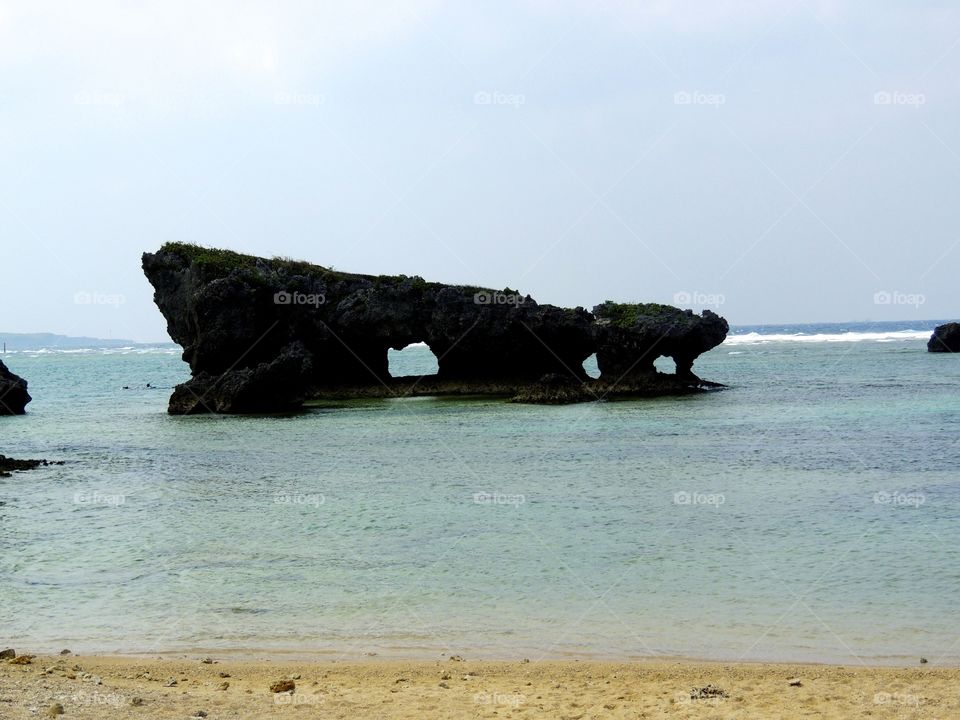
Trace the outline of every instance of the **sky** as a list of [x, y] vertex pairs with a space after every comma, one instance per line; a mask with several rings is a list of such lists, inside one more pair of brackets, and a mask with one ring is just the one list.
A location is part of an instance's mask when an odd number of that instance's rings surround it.
[[287, 256], [358, 273], [421, 275], [429, 280], [518, 289], [544, 303], [590, 307], [605, 300], [659, 302], [719, 311], [733, 324], [956, 318], [960, 313], [956, 282], [960, 249], [960, 5], [946, 0], [687, 0], [527, 0], [443, 3], [432, 0], [324, 2], [57, 2], [0, 0], [0, 332], [47, 332], [152, 341], [169, 339], [140, 266], [140, 255], [173, 240], [269, 256]]

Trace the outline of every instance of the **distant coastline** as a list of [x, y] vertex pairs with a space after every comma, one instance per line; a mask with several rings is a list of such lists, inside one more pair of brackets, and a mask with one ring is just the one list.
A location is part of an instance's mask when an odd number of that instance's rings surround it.
[[81, 336], [68, 336], [51, 333], [12, 333], [0, 332], [0, 348], [4, 347], [8, 350], [63, 349], [88, 348], [94, 347], [101, 348], [112, 348], [134, 346], [141, 344], [129, 339], [109, 339]]

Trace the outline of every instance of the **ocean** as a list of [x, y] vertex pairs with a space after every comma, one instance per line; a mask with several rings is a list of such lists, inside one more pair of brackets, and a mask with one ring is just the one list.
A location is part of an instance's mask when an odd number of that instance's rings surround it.
[[[306, 656], [431, 658], [446, 653], [472, 658], [657, 657], [914, 665], [922, 655], [937, 663], [960, 663], [956, 602], [960, 592], [960, 357], [925, 352], [932, 322], [743, 327], [697, 362], [695, 372], [730, 387], [696, 396], [558, 406], [517, 405], [490, 398], [416, 398], [317, 403], [301, 413], [279, 416], [167, 416], [169, 389], [189, 376], [176, 346], [20, 351], [3, 356], [10, 369], [28, 379], [34, 399], [24, 417], [0, 418], [1, 452], [12, 457], [61, 459], [66, 463], [0, 478], [0, 640], [18, 650], [128, 653], [288, 651]], [[399, 375], [429, 371], [433, 355], [421, 345], [393, 357]]]

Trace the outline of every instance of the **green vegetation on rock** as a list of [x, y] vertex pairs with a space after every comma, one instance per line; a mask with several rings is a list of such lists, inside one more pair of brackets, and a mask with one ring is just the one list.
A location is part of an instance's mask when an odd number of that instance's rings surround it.
[[618, 303], [608, 300], [594, 308], [595, 315], [599, 318], [609, 320], [611, 324], [617, 327], [627, 329], [635, 327], [640, 317], [661, 315], [665, 313], [674, 313], [678, 310], [672, 306], [656, 303], [644, 303], [640, 304]]
[[265, 264], [274, 271], [297, 275], [327, 275], [346, 276], [346, 273], [340, 273], [316, 264], [284, 257], [278, 257], [268, 260], [223, 249], [210, 248], [190, 243], [172, 242], [164, 245], [160, 250], [177, 254], [199, 266], [218, 275], [225, 275], [234, 270], [258, 270]]

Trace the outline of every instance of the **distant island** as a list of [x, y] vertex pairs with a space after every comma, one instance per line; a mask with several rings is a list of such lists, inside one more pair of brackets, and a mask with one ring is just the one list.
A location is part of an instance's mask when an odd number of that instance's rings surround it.
[[49, 349], [115, 348], [132, 346], [138, 344], [128, 339], [107, 339], [81, 336], [75, 337], [49, 333], [12, 333], [0, 332], [0, 348], [6, 347], [7, 351], [15, 351]]

